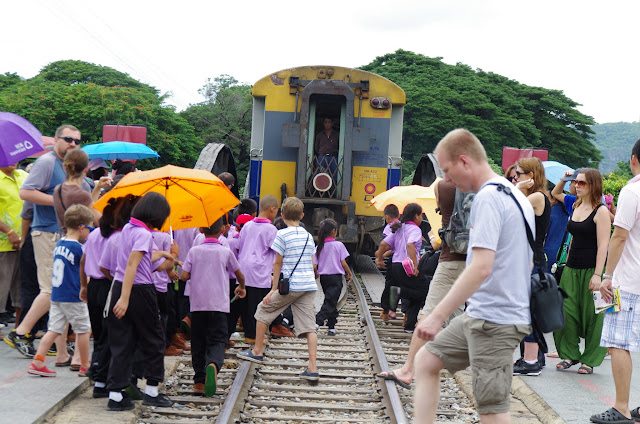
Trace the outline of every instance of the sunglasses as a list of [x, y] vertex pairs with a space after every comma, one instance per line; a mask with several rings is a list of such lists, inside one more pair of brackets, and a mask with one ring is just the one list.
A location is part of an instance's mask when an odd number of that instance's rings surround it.
[[84, 225], [83, 226], [83, 227], [88, 229], [91, 233], [95, 228], [95, 227]]
[[82, 141], [80, 140], [82, 139], [76, 139], [72, 137], [66, 136], [68, 137], [59, 137], [62, 139], [66, 142], [70, 144], [72, 142], [73, 142], [77, 145], [80, 145]]
[[509, 176], [511, 177], [507, 177], [507, 180], [513, 183], [513, 182], [517, 180], [517, 177], [513, 176]]
[[585, 187], [588, 183], [586, 181], [580, 180], [574, 180], [577, 187]]
[[526, 174], [527, 174], [526, 172], [522, 172], [515, 170], [517, 176], [514, 178], [519, 178], [521, 175]]

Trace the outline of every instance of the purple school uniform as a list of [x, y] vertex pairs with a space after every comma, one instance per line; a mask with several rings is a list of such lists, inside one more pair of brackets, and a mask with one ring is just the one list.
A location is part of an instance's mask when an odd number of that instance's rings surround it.
[[238, 260], [246, 281], [246, 286], [260, 288], [271, 288], [272, 284], [271, 277], [276, 254], [271, 248], [271, 246], [277, 234], [277, 230], [270, 220], [263, 218], [256, 218], [245, 224], [240, 232], [238, 243]]
[[[167, 233], [154, 231], [152, 232], [153, 246], [153, 251], [170, 251], [171, 245], [171, 236]], [[166, 293], [168, 284], [170, 283], [170, 279], [167, 273], [167, 270], [163, 271], [153, 271], [153, 282], [157, 291], [159, 292]], [[152, 270], [156, 269], [165, 262], [166, 258], [161, 258], [152, 263]]]
[[318, 265], [318, 273], [322, 275], [346, 274], [342, 266], [341, 261], [347, 258], [349, 254], [346, 248], [342, 242], [337, 241], [333, 238], [326, 238], [325, 242], [318, 261], [317, 253], [313, 255], [313, 263]]
[[[177, 259], [180, 261], [184, 261], [186, 258], [189, 251], [194, 244], [194, 241], [197, 235], [200, 234], [199, 230], [196, 226], [196, 228], [191, 228], [176, 230], [173, 233], [174, 240], [179, 247], [180, 251]], [[178, 274], [181, 275], [181, 269], [178, 265]]]
[[[205, 237], [203, 233], [199, 233], [196, 237], [194, 241], [194, 246], [202, 245], [204, 243]], [[218, 240], [222, 246], [223, 246], [230, 249], [229, 240], [223, 235], [218, 236]], [[234, 272], [230, 270], [229, 275], [229, 279], [235, 279], [236, 277]], [[188, 293], [185, 289], [185, 295], [188, 295]], [[237, 260], [237, 255], [235, 255], [235, 256]]]
[[202, 245], [192, 247], [183, 265], [183, 270], [191, 274], [187, 287], [190, 291], [190, 311], [217, 311], [226, 313], [230, 312], [228, 272], [239, 270], [238, 261], [229, 249], [223, 246], [217, 239], [207, 238]]
[[83, 252], [85, 256], [85, 266], [84, 264], [85, 273], [89, 278], [98, 279], [103, 279], [105, 277], [100, 270], [99, 266], [99, 262], [102, 252], [104, 252], [107, 245], [108, 239], [103, 237], [99, 228], [95, 228], [89, 235], [86, 242], [82, 246]]
[[102, 252], [98, 263], [99, 267], [107, 269], [110, 273], [113, 278], [116, 272], [117, 264], [117, 260], [118, 252], [120, 248], [120, 240], [121, 232], [122, 231], [118, 230], [113, 232], [107, 240], [106, 247]]
[[415, 223], [411, 222], [403, 223], [400, 229], [385, 238], [384, 241], [390, 246], [393, 251], [392, 262], [395, 263], [400, 263], [408, 256], [407, 252], [406, 245], [414, 242], [416, 254], [418, 257], [422, 242], [422, 231]]
[[138, 266], [134, 279], [133, 284], [153, 284], [152, 265], [151, 257], [153, 250], [152, 243], [153, 245], [152, 233], [145, 224], [135, 218], [131, 218], [129, 222], [122, 228], [120, 239], [120, 248], [117, 255], [117, 264], [114, 279], [118, 281], [123, 282], [125, 272], [129, 256], [134, 251], [144, 252], [143, 256]]
[[384, 238], [385, 238], [393, 233], [392, 232], [391, 225], [396, 222], [398, 222], [398, 220], [395, 220], [385, 226], [382, 233]]

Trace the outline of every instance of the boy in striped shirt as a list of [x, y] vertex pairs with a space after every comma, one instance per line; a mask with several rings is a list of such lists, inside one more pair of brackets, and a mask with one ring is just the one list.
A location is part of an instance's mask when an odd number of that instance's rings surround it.
[[[272, 288], [259, 305], [255, 315], [257, 323], [256, 330], [256, 343], [254, 348], [237, 354], [238, 358], [258, 363], [263, 363], [263, 356], [264, 336], [269, 324], [288, 307], [292, 307], [295, 325], [294, 332], [296, 336], [306, 335], [309, 355], [309, 361], [307, 369], [300, 374], [301, 378], [316, 382], [319, 378], [316, 362], [317, 356], [317, 338], [315, 322], [315, 298], [317, 287], [312, 261], [312, 257], [316, 250], [313, 237], [299, 225], [303, 215], [303, 204], [300, 199], [293, 197], [288, 197], [282, 205], [282, 215], [287, 227], [278, 231], [271, 247], [276, 253], [276, 259], [273, 267]], [[290, 292], [286, 295], [280, 295], [278, 291], [278, 282], [281, 271], [284, 276], [289, 278]]]

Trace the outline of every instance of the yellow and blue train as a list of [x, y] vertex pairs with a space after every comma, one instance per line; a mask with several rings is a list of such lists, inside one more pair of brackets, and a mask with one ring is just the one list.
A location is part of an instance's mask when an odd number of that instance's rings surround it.
[[[370, 206], [370, 200], [379, 193], [400, 184], [403, 117], [406, 95], [400, 87], [381, 76], [357, 69], [333, 66], [306, 66], [282, 70], [266, 76], [253, 85], [253, 116], [250, 155], [251, 163], [244, 195], [257, 201], [265, 195], [272, 194], [281, 201], [287, 196], [296, 196], [305, 203], [304, 223], [307, 229], [315, 231], [322, 220], [328, 217], [336, 220], [340, 226], [339, 239], [363, 251], [371, 251], [379, 243], [384, 221], [381, 212]], [[332, 154], [320, 155], [315, 144], [317, 135], [327, 129], [322, 125], [326, 118], [332, 119], [332, 131], [338, 146]]]

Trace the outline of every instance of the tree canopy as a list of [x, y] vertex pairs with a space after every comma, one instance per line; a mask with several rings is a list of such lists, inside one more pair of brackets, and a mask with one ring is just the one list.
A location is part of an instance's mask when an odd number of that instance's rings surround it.
[[404, 89], [407, 95], [403, 139], [403, 156], [405, 160], [404, 172], [411, 172], [416, 165], [410, 158], [420, 158], [423, 153], [431, 152], [439, 140], [450, 130], [462, 127], [469, 129], [482, 141], [489, 156], [495, 163], [501, 163], [502, 146], [543, 148], [548, 150], [550, 160], [557, 160], [570, 166], [596, 166], [602, 155], [592, 143], [593, 132], [589, 127], [595, 123], [592, 118], [579, 112], [576, 108], [579, 104], [565, 96], [562, 91], [528, 86], [494, 73], [475, 70], [464, 64], [450, 65], [443, 63], [441, 58], [432, 58], [402, 50], [379, 57], [361, 69], [386, 77]]
[[[100, 142], [102, 137], [102, 125], [109, 123], [143, 125], [147, 126], [147, 144], [161, 155], [159, 161], [142, 160], [138, 166], [144, 169], [169, 164], [191, 167], [195, 164], [202, 146], [191, 125], [175, 111], [174, 107], [163, 105], [164, 97], [160, 96], [155, 88], [137, 81], [126, 74], [107, 67], [79, 61], [58, 61], [45, 66], [40, 74], [30, 79], [17, 81], [13, 74], [0, 78], [0, 110], [12, 112], [24, 117], [45, 135], [53, 135], [57, 127], [63, 124], [73, 124], [81, 130], [84, 143]], [[3, 80], [11, 83], [2, 86]]]

